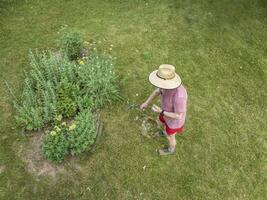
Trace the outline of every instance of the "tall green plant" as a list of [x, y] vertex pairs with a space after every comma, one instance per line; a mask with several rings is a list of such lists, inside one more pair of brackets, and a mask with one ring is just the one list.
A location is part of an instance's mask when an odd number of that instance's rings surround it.
[[78, 82], [82, 89], [82, 93], [85, 98], [87, 98], [91, 105], [92, 109], [102, 108], [102, 107], [120, 99], [119, 94], [119, 90], [117, 81], [117, 77], [114, 71], [114, 67], [111, 58], [106, 57], [95, 54], [91, 54], [86, 61], [85, 59], [84, 64], [80, 66], [81, 69], [77, 71], [78, 76], [79, 78]]
[[66, 81], [68, 80], [63, 80], [56, 88], [57, 98], [58, 100], [56, 106], [56, 110], [57, 114], [63, 115], [65, 117], [69, 117], [73, 116], [76, 112], [78, 108], [75, 98], [76, 96], [80, 96], [79, 86], [70, 82]]
[[75, 121], [72, 126], [75, 127], [69, 135], [68, 134], [69, 147], [71, 155], [77, 155], [85, 151], [91, 150], [90, 149], [95, 140], [96, 136], [96, 131], [95, 122], [92, 115], [90, 110], [83, 110], [83, 111], [79, 113], [75, 119]]
[[70, 60], [78, 60], [76, 59], [80, 56], [82, 49], [82, 40], [81, 35], [79, 32], [68, 30], [63, 30], [63, 35], [61, 39], [60, 40], [60, 46], [62, 50], [62, 51], [66, 53]]
[[[31, 69], [29, 72], [25, 73], [25, 77], [23, 85], [23, 89], [22, 94], [18, 97], [14, 98], [14, 105], [17, 111], [16, 120], [18, 124], [28, 130], [40, 129], [48, 122], [52, 121], [54, 115], [58, 113], [58, 109], [60, 111], [59, 105], [64, 105], [59, 97], [60, 92], [58, 90], [58, 86], [66, 84], [75, 84], [78, 80], [76, 68], [76, 64], [69, 61], [69, 59], [63, 54], [60, 60], [49, 51], [45, 52], [40, 52], [36, 51], [35, 53], [31, 52], [29, 54]], [[67, 91], [63, 90], [61, 93], [62, 96], [73, 96], [69, 103], [71, 104], [75, 101], [74, 96], [79, 95], [73, 91]], [[66, 116], [72, 116], [77, 109], [76, 103], [74, 103], [75, 108], [71, 107], [72, 112], [64, 111], [71, 113]], [[64, 92], [68, 92], [71, 94], [64, 94]]]

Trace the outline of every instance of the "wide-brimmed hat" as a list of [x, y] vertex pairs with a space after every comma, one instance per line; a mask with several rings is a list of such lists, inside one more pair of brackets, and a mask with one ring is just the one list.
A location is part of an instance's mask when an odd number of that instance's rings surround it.
[[149, 79], [150, 83], [159, 88], [166, 89], [173, 89], [179, 87], [181, 84], [181, 79], [178, 74], [175, 73], [175, 67], [172, 65], [167, 64], [164, 64], [160, 65], [158, 70], [153, 71], [149, 76]]

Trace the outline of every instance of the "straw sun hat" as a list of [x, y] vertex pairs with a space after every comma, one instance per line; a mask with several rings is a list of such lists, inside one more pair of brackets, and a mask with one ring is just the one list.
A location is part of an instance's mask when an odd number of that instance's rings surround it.
[[149, 80], [151, 84], [159, 88], [166, 89], [173, 89], [179, 87], [181, 84], [181, 79], [178, 74], [175, 73], [175, 67], [172, 65], [167, 64], [164, 64], [160, 65], [158, 70], [153, 71], [149, 76]]

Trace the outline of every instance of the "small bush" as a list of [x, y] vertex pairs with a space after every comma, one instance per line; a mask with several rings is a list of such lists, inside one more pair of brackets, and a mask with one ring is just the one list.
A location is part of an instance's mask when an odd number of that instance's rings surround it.
[[68, 150], [69, 144], [67, 137], [68, 134], [67, 127], [61, 126], [61, 128], [57, 127], [48, 134], [46, 136], [43, 142], [43, 147], [42, 149], [45, 156], [50, 160], [55, 163], [59, 163], [63, 161], [64, 157], [68, 154]]
[[56, 113], [59, 114], [63, 115], [65, 117], [69, 117], [73, 116], [76, 112], [78, 108], [76, 103], [75, 100], [75, 96], [78, 95], [79, 97], [79, 88], [76, 87], [75, 84], [70, 83], [67, 81], [63, 81], [63, 82], [59, 84], [59, 85], [56, 89], [57, 98], [56, 109]]
[[87, 110], [85, 110], [78, 114], [74, 121], [69, 125], [65, 122], [61, 122], [62, 117], [60, 114], [55, 121], [55, 125], [52, 131], [48, 134], [46, 136], [44, 140], [43, 151], [44, 155], [50, 160], [55, 163], [59, 163], [63, 160], [65, 155], [69, 154], [74, 155], [78, 155], [83, 152], [89, 150], [94, 142], [96, 137], [96, 130], [93, 118], [91, 112]]
[[84, 110], [83, 112], [79, 113], [79, 114], [75, 119], [75, 121], [70, 128], [71, 128], [70, 134], [68, 136], [69, 143], [69, 147], [71, 155], [77, 155], [85, 151], [89, 151], [91, 147], [94, 142], [96, 137], [96, 133], [95, 122], [93, 119], [91, 112], [89, 111]]
[[64, 30], [63, 35], [60, 41], [60, 44], [62, 51], [66, 53], [70, 60], [77, 60], [78, 56], [79, 57], [82, 50], [82, 40], [81, 35], [79, 32]]

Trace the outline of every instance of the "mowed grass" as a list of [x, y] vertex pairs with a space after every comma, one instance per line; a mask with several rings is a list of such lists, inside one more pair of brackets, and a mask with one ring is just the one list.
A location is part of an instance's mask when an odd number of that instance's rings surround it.
[[[0, 94], [0, 199], [145, 199], [266, 199], [266, 153], [267, 149], [266, 136], [267, 109], [266, 105], [267, 93], [267, 3], [263, 0], [254, 1], [244, 0], [199, 1], [165, 0], [99, 1], [95, 0], [57, 1], [41, 0], [1, 0], [0, 5], [0, 72], [1, 85]], [[143, 102], [153, 89], [147, 79], [149, 73], [163, 63], [174, 64], [189, 94], [187, 121], [183, 137], [185, 142], [178, 136], [177, 155], [166, 157], [158, 157], [156, 150], [167, 142], [162, 138], [148, 139], [140, 135], [140, 124], [133, 119], [142, 115], [135, 109], [125, 112], [125, 103], [120, 103], [102, 110], [104, 125], [103, 136], [94, 153], [83, 154], [78, 162], [81, 167], [81, 171], [60, 175], [54, 178], [44, 176], [37, 177], [29, 172], [19, 153], [29, 145], [29, 138], [22, 135], [15, 125], [14, 118], [15, 113], [4, 86], [5, 79], [15, 88], [16, 95], [20, 93], [23, 70], [29, 70], [28, 50], [35, 49], [57, 48], [58, 33], [62, 26], [67, 26], [81, 31], [85, 40], [101, 41], [100, 46], [107, 49], [110, 44], [115, 45], [110, 53], [117, 58], [116, 71], [122, 81], [121, 94], [126, 101], [139, 104]], [[155, 116], [148, 110], [145, 115]]]

